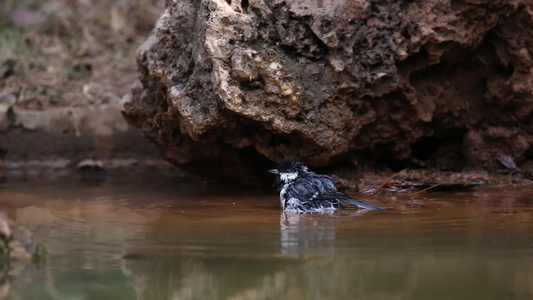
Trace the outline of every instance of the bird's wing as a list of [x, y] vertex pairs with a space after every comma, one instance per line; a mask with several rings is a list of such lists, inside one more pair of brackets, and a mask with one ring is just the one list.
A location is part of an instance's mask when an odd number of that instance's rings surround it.
[[340, 201], [345, 202], [351, 205], [370, 210], [385, 210], [385, 208], [382, 208], [368, 204], [352, 198], [338, 191], [332, 191], [326, 195], [324, 195], [324, 197], [335, 198], [339, 200]]
[[[321, 175], [316, 175], [298, 179], [292, 184], [288, 187], [287, 192], [290, 196], [306, 202], [316, 200], [329, 189], [328, 184], [329, 186], [330, 182], [319, 177], [317, 177]], [[330, 186], [334, 188], [333, 184]]]
[[335, 186], [334, 179], [326, 175], [320, 175], [312, 172], [308, 177], [303, 178], [292, 184], [288, 190], [290, 197], [293, 197], [308, 203], [313, 206], [320, 206], [319, 203], [329, 203], [336, 207], [342, 207], [341, 202], [345, 202], [351, 205], [370, 210], [381, 210], [385, 209], [365, 203], [349, 197], [343, 193], [339, 192]]
[[336, 191], [333, 180], [332, 178], [328, 176], [315, 174], [310, 174], [312, 175], [300, 179], [290, 186], [289, 192], [292, 196], [305, 201], [310, 201], [321, 198], [321, 196], [331, 191]]

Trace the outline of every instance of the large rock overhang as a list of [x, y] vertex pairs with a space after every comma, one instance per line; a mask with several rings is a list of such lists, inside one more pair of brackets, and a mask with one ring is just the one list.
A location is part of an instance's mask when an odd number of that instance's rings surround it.
[[166, 159], [186, 170], [212, 177], [241, 179], [284, 157], [296, 157], [313, 166], [324, 166], [342, 160], [370, 162], [392, 161], [451, 169], [466, 166], [495, 167], [502, 156], [511, 158], [519, 163], [532, 156], [533, 132], [533, 16], [531, 4], [517, 0], [471, 1], [467, 0], [385, 1], [341, 0], [335, 1], [182, 0], [170, 1], [157, 24], [153, 34], [138, 51], [137, 57], [140, 69], [140, 80], [124, 98], [123, 113], [128, 121], [143, 130], [144, 135], [161, 147]]

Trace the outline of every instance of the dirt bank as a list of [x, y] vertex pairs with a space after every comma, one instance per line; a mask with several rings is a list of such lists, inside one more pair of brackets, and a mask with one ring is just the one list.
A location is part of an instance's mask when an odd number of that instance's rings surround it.
[[84, 1], [51, 0], [45, 1], [8, 1], [0, 3], [0, 145], [1, 171], [32, 168], [59, 169], [65, 167], [76, 169], [77, 164], [84, 159], [128, 161], [134, 159], [142, 163], [160, 157], [158, 152], [139, 133], [125, 122], [118, 107], [120, 99], [128, 90], [131, 84], [138, 76], [134, 54], [138, 46], [147, 38], [163, 8], [164, 1], [141, 0], [113, 1], [96, 0]]

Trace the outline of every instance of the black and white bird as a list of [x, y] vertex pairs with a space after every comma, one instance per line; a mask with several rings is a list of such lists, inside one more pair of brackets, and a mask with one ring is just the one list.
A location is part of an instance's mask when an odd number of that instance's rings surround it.
[[334, 179], [329, 176], [318, 174], [309, 170], [308, 167], [292, 158], [285, 158], [277, 168], [268, 171], [277, 175], [277, 181], [281, 204], [283, 210], [289, 212], [325, 212], [344, 208], [342, 202], [368, 210], [384, 210], [382, 208], [367, 204], [351, 198], [336, 189]]

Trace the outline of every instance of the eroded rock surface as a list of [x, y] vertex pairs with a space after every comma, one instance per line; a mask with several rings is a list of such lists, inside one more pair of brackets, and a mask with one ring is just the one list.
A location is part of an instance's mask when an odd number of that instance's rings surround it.
[[343, 160], [429, 166], [451, 169], [466, 166], [501, 167], [498, 157], [504, 157], [520, 163], [532, 156], [533, 134], [533, 4], [525, 0], [473, 1], [469, 0], [381, 1], [348, 0], [324, 1], [290, 0], [181, 0], [169, 2], [151, 37], [140, 48], [137, 55], [141, 76], [123, 100], [123, 113], [130, 122], [141, 128], [146, 136], [161, 147], [166, 159], [187, 170], [206, 175], [234, 178], [256, 172], [259, 167], [287, 156], [298, 157], [310, 165], [319, 166]]

